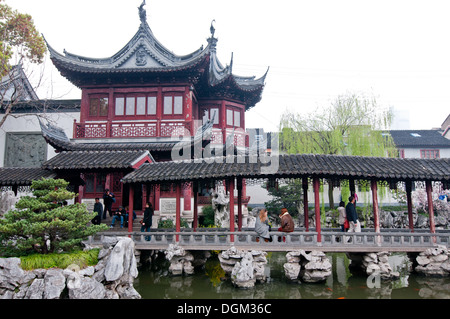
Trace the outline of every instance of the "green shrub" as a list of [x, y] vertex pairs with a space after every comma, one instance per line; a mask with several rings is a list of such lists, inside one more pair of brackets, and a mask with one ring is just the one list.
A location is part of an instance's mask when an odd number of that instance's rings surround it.
[[[171, 219], [169, 218], [164, 220], [160, 219], [158, 223], [158, 228], [175, 228], [175, 222]], [[181, 218], [180, 221], [180, 227], [189, 228], [189, 225], [185, 219]]]
[[205, 205], [202, 209], [203, 218], [201, 220], [201, 226], [205, 227], [214, 226], [215, 224], [215, 212], [212, 206], [210, 205], [206, 206]]

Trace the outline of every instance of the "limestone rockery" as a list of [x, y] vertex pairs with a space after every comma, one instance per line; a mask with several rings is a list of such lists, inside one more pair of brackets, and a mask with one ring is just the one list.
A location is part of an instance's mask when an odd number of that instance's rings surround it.
[[64, 269], [38, 269], [27, 271], [20, 268], [20, 258], [0, 258], [0, 299], [140, 299], [141, 295], [133, 288], [133, 282], [138, 273], [135, 255], [134, 242], [128, 237], [109, 237], [104, 243], [98, 257], [99, 261], [97, 265], [81, 269], [74, 264]]

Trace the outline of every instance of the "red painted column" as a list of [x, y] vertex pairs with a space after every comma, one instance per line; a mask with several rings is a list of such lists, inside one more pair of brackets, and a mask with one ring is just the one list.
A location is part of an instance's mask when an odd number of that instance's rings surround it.
[[[230, 219], [230, 232], [234, 232], [235, 231], [234, 224], [234, 178], [230, 178], [228, 181], [229, 189], [229, 199]], [[230, 237], [230, 241], [233, 242], [234, 242], [234, 235], [231, 235]]]
[[133, 226], [132, 218], [132, 214], [134, 207], [133, 208], [134, 192], [134, 186], [133, 184], [129, 184], [129, 217], [128, 228], [128, 232], [132, 232]]
[[198, 181], [193, 181], [193, 206], [194, 204], [193, 211], [193, 229], [195, 232], [198, 226]]
[[308, 179], [309, 178], [306, 177], [302, 178], [303, 197], [304, 207], [304, 220], [305, 230], [308, 231], [309, 231], [309, 219], [308, 200]]
[[426, 189], [428, 204], [429, 215], [430, 227], [430, 231], [431, 233], [435, 233], [435, 226], [434, 213], [432, 199], [432, 188], [431, 181], [426, 181]]
[[314, 193], [315, 199], [315, 220], [316, 224], [317, 240], [319, 242], [321, 242], [321, 232], [320, 213], [320, 181], [316, 176], [313, 180]]
[[375, 232], [378, 233], [380, 232], [379, 215], [378, 203], [377, 190], [377, 181], [375, 180], [371, 180], [371, 186], [372, 196], [373, 206], [374, 220], [374, 224]]
[[[176, 232], [180, 232], [181, 228], [180, 226], [181, 222], [181, 182], [177, 182], [176, 185]], [[180, 241], [179, 240], [179, 236], [177, 233], [176, 238], [176, 242]]]
[[157, 137], [161, 136], [161, 124], [163, 104], [163, 99], [162, 88], [160, 87], [158, 87], [156, 103], [157, 103], [156, 108], [156, 114], [157, 122], [156, 131], [156, 135]]
[[191, 201], [192, 189], [190, 184], [188, 183], [186, 183], [184, 189], [183, 189], [184, 207], [184, 211], [190, 211], [191, 209]]
[[149, 201], [148, 196], [148, 186], [145, 184], [143, 184], [142, 187], [142, 201], [141, 206], [142, 204], [142, 210], [146, 209], [145, 208], [146, 203]]
[[220, 112], [221, 116], [219, 118], [220, 127], [222, 131], [222, 142], [225, 147], [226, 137], [227, 139], [226, 133], [226, 129], [227, 125], [226, 120], [226, 106], [225, 101], [222, 101], [220, 108]]
[[161, 195], [160, 191], [161, 185], [159, 184], [154, 184], [154, 202], [153, 204], [155, 212], [160, 210], [160, 195]]
[[238, 178], [237, 181], [237, 189], [238, 195], [237, 193], [238, 199], [237, 197], [238, 213], [238, 231], [241, 231], [242, 229], [242, 187], [243, 183], [242, 178]]
[[414, 225], [412, 209], [412, 198], [411, 194], [412, 190], [412, 181], [405, 181], [406, 191], [407, 203], [408, 211], [408, 215], [409, 227], [412, 233], [413, 231], [414, 233]]

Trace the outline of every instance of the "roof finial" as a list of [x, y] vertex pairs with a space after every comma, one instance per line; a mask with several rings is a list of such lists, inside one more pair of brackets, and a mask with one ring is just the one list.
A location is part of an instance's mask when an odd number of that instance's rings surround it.
[[210, 30], [212, 39], [214, 37], [215, 29], [213, 25], [213, 22], [215, 22], [215, 19], [213, 19], [211, 23]]
[[140, 21], [141, 19], [141, 23], [145, 23], [146, 21], [146, 10], [142, 7], [144, 7], [145, 4], [146, 6], [145, 0], [143, 0], [143, 1], [139, 7], [138, 6]]

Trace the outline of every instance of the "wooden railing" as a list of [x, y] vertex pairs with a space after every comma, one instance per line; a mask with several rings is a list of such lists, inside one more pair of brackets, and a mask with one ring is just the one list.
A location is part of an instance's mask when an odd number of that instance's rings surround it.
[[78, 123], [74, 122], [73, 135], [74, 138], [114, 138], [155, 137], [171, 137], [172, 135], [183, 136], [190, 133], [190, 124], [182, 121], [154, 121], [150, 122], [90, 122]]
[[[327, 231], [321, 233], [321, 241], [318, 241], [318, 233], [310, 231], [296, 231], [289, 233], [275, 231], [270, 233], [273, 242], [267, 242], [262, 239], [253, 231], [238, 231], [232, 232], [228, 231], [204, 230], [198, 231], [186, 230], [179, 232], [155, 229], [149, 232], [104, 232], [88, 238], [87, 243], [91, 245], [100, 244], [104, 236], [130, 236], [135, 242], [138, 249], [162, 249], [167, 248], [169, 244], [177, 244], [189, 250], [216, 250], [227, 249], [231, 246], [250, 249], [273, 251], [287, 251], [299, 249], [342, 252], [367, 251], [397, 251], [406, 252], [423, 251], [427, 248], [439, 245], [450, 247], [450, 232], [441, 232], [437, 233], [421, 232], [414, 233], [393, 231], [377, 233], [370, 231], [355, 233], [345, 233], [337, 231]], [[152, 237], [150, 241], [145, 241], [148, 236]]]

